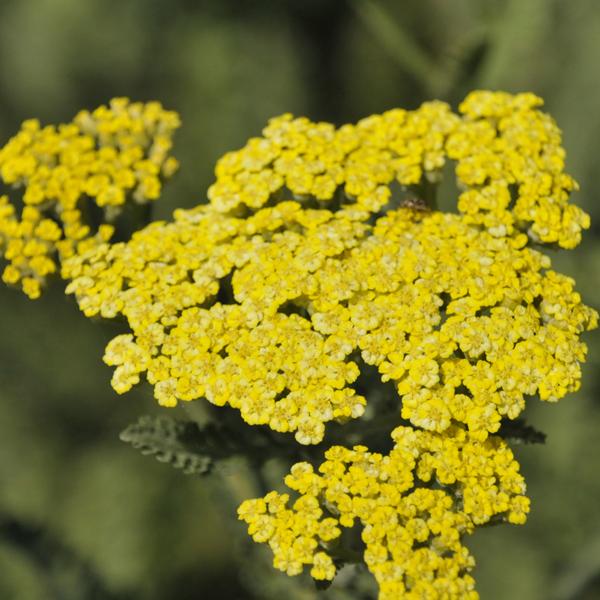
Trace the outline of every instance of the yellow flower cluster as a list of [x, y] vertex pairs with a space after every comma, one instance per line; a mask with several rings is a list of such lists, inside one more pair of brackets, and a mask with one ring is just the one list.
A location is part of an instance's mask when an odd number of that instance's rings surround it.
[[[345, 359], [351, 349], [343, 339], [321, 334], [306, 317], [279, 311], [290, 301], [310, 292], [308, 284], [316, 294], [318, 283], [313, 272], [331, 255], [338, 255], [354, 243], [366, 226], [338, 218], [327, 211], [305, 213], [295, 201], [264, 209], [248, 220], [229, 217], [202, 207], [191, 211], [177, 211], [174, 224], [155, 223], [135, 234], [128, 243], [99, 245], [85, 255], [65, 262], [63, 277], [72, 280], [66, 291], [75, 293], [85, 315], [111, 317], [123, 313], [134, 333], [119, 336], [108, 344], [104, 360], [117, 367], [112, 380], [114, 389], [122, 394], [139, 381], [140, 373], [145, 372], [161, 405], [174, 406], [178, 400], [192, 400], [204, 397], [218, 406], [227, 404], [238, 409], [249, 424], [266, 424], [278, 431], [294, 431], [299, 443], [315, 443], [322, 440], [325, 422], [361, 416], [366, 401], [349, 386], [360, 373], [355, 363]], [[232, 273], [233, 297], [228, 305], [216, 300], [224, 281]]]
[[[65, 263], [64, 276], [72, 281], [66, 290], [75, 293], [86, 316], [124, 314], [133, 332], [116, 338], [106, 347], [105, 362], [117, 366], [112, 384], [119, 393], [127, 391], [145, 371], [161, 405], [205, 397], [214, 404], [235, 406], [249, 424], [266, 424], [278, 431], [294, 431], [300, 443], [318, 443], [323, 437], [325, 422], [361, 416], [365, 400], [352, 387], [359, 373], [355, 352], [380, 371], [382, 380], [395, 382], [403, 417], [419, 427], [442, 432], [457, 421], [482, 439], [499, 428], [501, 416], [517, 417], [524, 408], [524, 398], [538, 393], [542, 400], [556, 400], [578, 388], [585, 347], [578, 334], [596, 324], [596, 313], [582, 304], [571, 280], [548, 269], [550, 260], [537, 251], [521, 247], [526, 237], [499, 238], [468, 225], [460, 216], [400, 208], [379, 219], [373, 228], [326, 210], [302, 210], [299, 203], [290, 201], [260, 210], [247, 219], [225, 216], [207, 207], [177, 212], [174, 224], [156, 223], [135, 234], [130, 242], [100, 246]], [[230, 276], [233, 296], [228, 305], [216, 300], [224, 280]]]
[[457, 161], [456, 174], [459, 182], [467, 188], [458, 198], [458, 209], [465, 217], [466, 222], [482, 225], [494, 235], [500, 236], [526, 230], [531, 240], [542, 243], [555, 243], [564, 248], [574, 248], [581, 240], [581, 230], [589, 227], [589, 216], [576, 206], [568, 204], [571, 191], [578, 189], [577, 183], [564, 172], [565, 152], [561, 145], [561, 134], [553, 119], [535, 108], [542, 104], [542, 100], [532, 94], [511, 95], [506, 93], [480, 91], [469, 95], [459, 108], [464, 116], [460, 125], [448, 139], [446, 147], [448, 157]]
[[[51, 256], [59, 249], [62, 275], [86, 316], [125, 317], [131, 331], [109, 341], [103, 360], [115, 368], [111, 385], [122, 394], [146, 377], [163, 407], [203, 398], [215, 405], [235, 407], [247, 423], [293, 434], [301, 445], [322, 442], [327, 422], [360, 418], [369, 400], [357, 392], [362, 361], [378, 370], [381, 381], [394, 383], [398, 415], [407, 425], [393, 431], [394, 447], [388, 455], [373, 453], [363, 446], [330, 448], [317, 474], [308, 462], [295, 465], [285, 483], [300, 495], [288, 509], [289, 495], [276, 493], [243, 503], [239, 513], [256, 541], [269, 543], [278, 568], [295, 575], [308, 564], [315, 579], [332, 579], [345, 546], [343, 530], [361, 524], [365, 561], [380, 584], [380, 598], [477, 598], [469, 571], [474, 562], [461, 542], [463, 535], [495, 518], [522, 524], [529, 506], [519, 469], [508, 446], [496, 434], [503, 418], [515, 419], [531, 396], [553, 402], [578, 389], [586, 351], [580, 333], [597, 326], [597, 313], [583, 304], [572, 279], [552, 271], [550, 259], [533, 246], [549, 244], [573, 248], [590, 219], [568, 199], [576, 184], [565, 172], [559, 130], [533, 94], [473, 92], [455, 115], [445, 103], [430, 102], [413, 111], [393, 110], [340, 128], [286, 115], [272, 120], [261, 136], [219, 160], [207, 205], [176, 211], [172, 222], [154, 222], [124, 242], [108, 243], [113, 228], [106, 224], [94, 231], [83, 223], [79, 198], [90, 197], [109, 222], [130, 189], [136, 203], [158, 196], [160, 175], [169, 176], [175, 164], [167, 156], [177, 117], [154, 104], [138, 105], [119, 100], [56, 130], [30, 122], [0, 153], [0, 173], [6, 182], [25, 186], [24, 209], [19, 217], [6, 198], [0, 200], [0, 236], [9, 263], [3, 278], [36, 297], [43, 277], [57, 268]], [[442, 213], [427, 206], [447, 160], [453, 160], [460, 191], [456, 213]]]
[[[84, 251], [93, 244], [109, 240], [113, 232], [112, 224], [128, 199], [140, 204], [159, 198], [162, 178], [171, 176], [177, 168], [177, 161], [169, 156], [172, 134], [179, 124], [177, 113], [165, 111], [159, 103], [130, 103], [126, 98], [118, 98], [92, 112], [82, 111], [68, 124], [42, 127], [37, 120], [24, 121], [20, 131], [0, 151], [0, 176], [3, 182], [16, 189], [24, 209], [18, 211], [7, 196], [0, 196], [0, 247], [9, 263], [3, 272], [3, 280], [9, 284], [19, 284], [31, 299], [39, 296], [46, 277], [57, 270], [55, 255], [65, 258]], [[94, 224], [90, 215], [95, 209], [99, 223]]]
[[394, 202], [391, 185], [412, 186], [428, 181], [432, 183], [439, 181], [441, 169], [448, 158], [456, 161], [455, 171], [459, 187], [464, 188], [458, 199], [458, 209], [466, 222], [479, 225], [496, 237], [512, 236], [526, 231], [532, 241], [557, 244], [565, 248], [573, 248], [580, 242], [582, 228], [589, 228], [589, 217], [578, 207], [568, 204], [570, 192], [577, 188], [576, 182], [564, 172], [564, 155], [560, 131], [550, 116], [538, 110], [543, 100], [530, 93], [511, 95], [506, 93], [478, 91], [470, 94], [459, 107], [462, 117], [451, 112], [450, 107], [442, 102], [430, 102], [413, 111], [395, 109], [337, 129], [326, 123], [312, 123], [306, 118], [293, 119], [290, 114], [273, 119], [264, 130], [264, 137], [251, 139], [243, 149], [227, 154], [217, 162], [215, 182], [208, 193], [212, 206], [220, 212], [261, 208], [277, 198], [292, 194], [296, 199], [313, 200], [321, 207], [340, 206], [356, 218], [363, 218], [368, 213], [377, 213]]
[[364, 560], [379, 583], [379, 600], [477, 598], [472, 577], [468, 574], [475, 562], [461, 542], [461, 537], [496, 517], [514, 523], [523, 523], [529, 510], [529, 500], [525, 495], [525, 484], [510, 449], [503, 440], [493, 435], [484, 442], [476, 440], [461, 428], [453, 426], [442, 435], [400, 426], [392, 434], [395, 444], [388, 456], [369, 452], [365, 446], [355, 446], [352, 450], [336, 445], [325, 452], [326, 459], [315, 472], [309, 463], [295, 463], [284, 483], [299, 496], [290, 506], [290, 495], [271, 492], [262, 498], [243, 501], [238, 510], [239, 517], [248, 524], [249, 532], [255, 541], [269, 544], [274, 554], [274, 566], [290, 575], [298, 575], [307, 564], [314, 579], [332, 580], [336, 572], [335, 560], [340, 550], [339, 541], [343, 528], [352, 528], [357, 521], [362, 527], [361, 539], [364, 544]]

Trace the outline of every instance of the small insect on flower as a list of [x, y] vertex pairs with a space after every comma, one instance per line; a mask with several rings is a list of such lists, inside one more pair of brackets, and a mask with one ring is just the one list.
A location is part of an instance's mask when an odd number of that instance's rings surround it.
[[404, 208], [408, 208], [417, 211], [424, 212], [428, 212], [432, 209], [430, 207], [424, 199], [414, 194], [411, 194], [402, 199], [400, 203], [400, 207]]

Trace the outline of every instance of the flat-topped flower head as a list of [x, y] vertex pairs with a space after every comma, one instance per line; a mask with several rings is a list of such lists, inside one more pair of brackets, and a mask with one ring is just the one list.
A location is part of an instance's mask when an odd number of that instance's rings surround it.
[[478, 598], [470, 572], [475, 562], [462, 542], [463, 537], [493, 519], [523, 524], [529, 509], [524, 481], [511, 451], [504, 441], [494, 436], [482, 443], [460, 428], [452, 427], [442, 435], [400, 426], [392, 434], [395, 444], [388, 456], [370, 452], [363, 446], [349, 448], [334, 446], [325, 453], [326, 460], [316, 470], [308, 463], [296, 463], [284, 481], [297, 496], [292, 503], [289, 495], [271, 491], [264, 498], [245, 500], [238, 509], [239, 518], [247, 523], [249, 533], [256, 542], [268, 543], [274, 555], [274, 566], [290, 575], [298, 575], [306, 565], [314, 579], [331, 580], [335, 577], [342, 530], [360, 524], [365, 563], [379, 583], [379, 600], [394, 600], [401, 597], [441, 599]]
[[439, 181], [445, 161], [454, 160], [458, 185], [465, 190], [458, 197], [458, 210], [467, 222], [478, 225], [497, 237], [518, 236], [523, 231], [536, 243], [555, 243], [564, 248], [573, 248], [579, 243], [582, 229], [589, 228], [589, 217], [579, 208], [569, 203], [570, 193], [577, 188], [576, 182], [564, 172], [564, 150], [561, 145], [561, 133], [552, 118], [539, 110], [543, 100], [530, 93], [512, 95], [501, 92], [475, 91], [460, 104], [458, 116], [443, 102], [427, 102], [415, 111], [395, 109], [337, 129], [326, 123], [313, 123], [305, 118], [294, 118], [288, 114], [271, 120], [262, 138], [253, 138], [240, 150], [227, 154], [216, 163], [216, 181], [208, 191], [211, 204], [217, 211], [241, 214], [292, 197], [307, 205], [345, 211], [357, 218], [366, 218], [399, 201], [391, 192], [395, 184], [408, 189]]
[[[146, 377], [162, 407], [198, 400], [237, 409], [245, 422], [292, 435], [302, 445], [322, 443], [329, 428], [344, 441], [344, 425], [353, 419], [352, 439], [393, 449], [388, 453], [373, 452], [365, 445], [333, 444], [320, 465], [297, 462], [284, 481], [293, 494], [274, 492], [242, 503], [238, 511], [254, 540], [271, 546], [275, 567], [293, 576], [307, 567], [315, 580], [331, 580], [357, 544], [379, 587], [379, 600], [403, 598], [477, 599], [470, 571], [475, 563], [462, 542], [465, 535], [490, 522], [524, 523], [530, 505], [511, 449], [499, 435], [502, 423], [519, 416], [531, 396], [554, 402], [579, 388], [586, 348], [580, 335], [597, 326], [597, 312], [584, 305], [570, 278], [553, 271], [543, 246], [575, 248], [590, 218], [569, 200], [577, 185], [565, 171], [560, 132], [535, 95], [477, 91], [469, 95], [454, 114], [446, 103], [430, 102], [413, 111], [397, 109], [340, 127], [285, 115], [271, 120], [260, 136], [218, 160], [208, 204], [175, 212], [172, 222], [153, 222], [124, 241], [111, 243], [114, 218], [129, 197], [136, 204], [155, 199], [177, 163], [168, 155], [178, 118], [154, 103], [144, 105], [120, 99], [55, 129], [30, 120], [0, 152], [0, 177], [22, 191], [23, 210], [17, 210], [7, 195], [0, 197], [0, 243], [8, 262], [2, 278], [36, 298], [46, 277], [59, 270], [85, 316], [123, 317], [129, 330], [108, 342], [103, 359], [114, 368], [112, 388], [123, 394]], [[440, 212], [433, 201], [447, 162], [452, 161], [459, 190], [455, 212]], [[85, 206], [101, 213], [100, 223], [92, 225], [83, 214]]]
[[142, 204], [158, 199], [161, 189], [161, 180], [171, 176], [177, 168], [177, 161], [169, 155], [173, 133], [180, 123], [176, 113], [164, 110], [159, 103], [130, 103], [126, 98], [118, 98], [92, 112], [82, 111], [68, 124], [42, 127], [36, 119], [25, 121], [20, 130], [0, 151], [0, 177], [4, 183], [15, 188], [24, 207], [19, 212], [5, 195], [0, 197], [0, 248], [9, 264], [4, 270], [3, 279], [8, 284], [19, 284], [29, 297], [38, 298], [48, 275], [58, 270], [56, 261], [83, 252], [91, 246], [109, 240], [113, 232], [112, 224], [127, 202]]
[[[596, 313], [583, 305], [570, 279], [551, 271], [549, 258], [529, 246], [540, 218], [535, 208], [530, 222], [515, 216], [521, 200], [511, 207], [514, 182], [524, 185], [547, 163], [539, 157], [560, 142], [555, 125], [537, 109], [535, 96], [475, 93], [461, 106], [466, 116], [459, 118], [443, 103], [429, 103], [414, 111], [396, 110], [339, 128], [286, 115], [269, 123], [264, 138], [252, 139], [244, 149], [225, 155], [216, 166], [217, 181], [210, 189], [211, 204], [188, 211], [176, 211], [174, 223], [154, 223], [125, 243], [101, 245], [66, 262], [63, 273], [86, 315], [126, 316], [132, 331], [108, 344], [105, 362], [116, 367], [112, 386], [122, 394], [145, 374], [162, 406], [201, 398], [238, 409], [246, 422], [294, 433], [299, 443], [310, 444], [323, 440], [325, 423], [361, 417], [367, 400], [355, 390], [361, 361], [378, 369], [382, 382], [394, 382], [399, 415], [419, 428], [441, 432], [458, 422], [481, 439], [498, 430], [502, 418], [517, 418], [530, 395], [553, 401], [578, 388], [586, 349], [578, 336], [596, 324]], [[437, 181], [448, 153], [458, 158], [457, 175], [470, 189], [462, 195], [479, 194], [488, 202], [458, 215], [413, 207], [401, 197], [394, 207], [391, 183], [395, 181], [409, 191], [414, 186]], [[489, 168], [477, 181], [464, 175], [470, 158], [493, 148], [498, 156], [498, 173]], [[529, 153], [532, 159], [518, 174], [511, 159]], [[482, 146], [477, 127], [493, 133], [495, 142]], [[495, 215], [507, 225], [501, 228], [485, 215]], [[564, 240], [563, 217], [554, 232]], [[542, 144], [527, 146], [529, 138], [545, 140]], [[472, 152], [457, 155], [459, 145]], [[536, 206], [551, 200], [539, 197]]]

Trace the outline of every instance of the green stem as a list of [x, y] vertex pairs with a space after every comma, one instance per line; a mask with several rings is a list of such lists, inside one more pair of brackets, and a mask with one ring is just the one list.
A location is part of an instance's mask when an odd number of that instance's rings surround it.
[[446, 89], [447, 74], [419, 47], [406, 31], [402, 29], [398, 23], [391, 18], [376, 0], [351, 0], [351, 5], [358, 16], [364, 24], [402, 68], [418, 80], [426, 89], [429, 94], [436, 95], [441, 90]]

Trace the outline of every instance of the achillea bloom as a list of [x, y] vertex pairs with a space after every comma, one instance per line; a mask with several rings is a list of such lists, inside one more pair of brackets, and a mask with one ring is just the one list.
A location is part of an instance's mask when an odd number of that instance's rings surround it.
[[[122, 394], [146, 377], [163, 407], [198, 399], [236, 408], [247, 423], [293, 434], [301, 445], [321, 443], [328, 423], [361, 418], [370, 399], [357, 392], [363, 362], [393, 385], [397, 428], [391, 433], [395, 445], [387, 456], [362, 447], [331, 446], [317, 472], [311, 463], [295, 464], [285, 482], [299, 497], [276, 493], [244, 502], [238, 511], [256, 542], [269, 542], [276, 567], [293, 576], [309, 566], [314, 579], [333, 579], [345, 528], [361, 524], [364, 560], [380, 585], [380, 598], [477, 598], [470, 572], [474, 562], [461, 542], [462, 536], [494, 519], [523, 524], [529, 509], [524, 483], [509, 447], [497, 434], [503, 419], [516, 419], [530, 396], [553, 402], [578, 389], [586, 348], [579, 335], [597, 325], [597, 313], [583, 304], [572, 280], [552, 270], [550, 259], [539, 250], [545, 243], [572, 249], [590, 223], [587, 215], [568, 201], [577, 184], [565, 172], [560, 132], [535, 95], [473, 92], [455, 115], [445, 103], [431, 102], [414, 111], [394, 110], [340, 128], [287, 115], [271, 120], [263, 135], [219, 160], [207, 205], [176, 211], [172, 222], [153, 222], [125, 242], [109, 243], [111, 228], [91, 231], [81, 218], [77, 200], [83, 192], [109, 215], [122, 201], [122, 190], [135, 187], [134, 200], [140, 202], [158, 195], [157, 173], [169, 174], [169, 135], [178, 121], [170, 112], [147, 121], [116, 118], [108, 109], [76, 119], [77, 124], [59, 134], [29, 124], [0, 154], [0, 172], [6, 181], [25, 184], [25, 209], [18, 218], [7, 200], [0, 201], [0, 234], [9, 263], [3, 279], [21, 285], [32, 298], [39, 293], [39, 282], [56, 268], [52, 255], [58, 248], [62, 275], [86, 316], [125, 317], [131, 330], [108, 343], [103, 360], [116, 368], [111, 385]], [[443, 213], [428, 204], [447, 160], [453, 160], [460, 191], [456, 213]], [[88, 162], [113, 165], [84, 170], [73, 193], [52, 192], [43, 145], [50, 144], [54, 177]], [[117, 178], [114, 164], [133, 153], [134, 176]], [[54, 208], [59, 221], [44, 217], [37, 205]], [[112, 110], [127, 115], [126, 104], [117, 103]], [[30, 141], [41, 134], [42, 149]]]
[[364, 560], [380, 586], [379, 600], [394, 600], [398, 598], [477, 598], [472, 577], [467, 573], [475, 563], [461, 542], [462, 536], [498, 517], [503, 517], [512, 523], [523, 523], [529, 508], [529, 500], [524, 496], [525, 485], [511, 451], [503, 440], [494, 436], [481, 443], [459, 427], [452, 426], [443, 435], [400, 426], [391, 434], [396, 444], [388, 456], [370, 452], [363, 446], [329, 448], [317, 473], [309, 463], [297, 463], [284, 481], [299, 496], [289, 507], [290, 495], [271, 492], [263, 498], [244, 501], [237, 512], [248, 525], [250, 534], [255, 541], [269, 544], [274, 554], [274, 566], [291, 575], [298, 574], [308, 564], [315, 579], [333, 579], [336, 571], [334, 562], [339, 548], [336, 544], [343, 528], [350, 528], [357, 522], [361, 524]]
[[[527, 395], [553, 401], [578, 388], [585, 348], [578, 335], [596, 323], [596, 313], [582, 304], [571, 280], [550, 270], [550, 259], [527, 244], [544, 240], [540, 233], [549, 205], [562, 214], [545, 240], [573, 246], [588, 219], [562, 196], [545, 197], [545, 188], [531, 201], [532, 182], [545, 177], [566, 180], [553, 157], [562, 156], [558, 131], [550, 119], [535, 109], [536, 97], [474, 94], [465, 101], [462, 120], [443, 103], [430, 103], [413, 112], [397, 110], [340, 128], [285, 116], [269, 123], [264, 138], [251, 140], [243, 150], [225, 155], [216, 167], [217, 181], [209, 191], [210, 205], [176, 213], [174, 223], [154, 223], [123, 244], [100, 244], [64, 263], [63, 274], [86, 315], [126, 316], [133, 332], [109, 343], [104, 360], [117, 367], [112, 383], [118, 392], [127, 391], [145, 372], [159, 402], [166, 406], [203, 397], [217, 405], [231, 404], [249, 424], [265, 424], [278, 431], [292, 431], [304, 445], [321, 441], [327, 421], [360, 417], [366, 401], [352, 387], [359, 373], [356, 356], [379, 369], [382, 380], [395, 382], [401, 416], [421, 428], [440, 432], [459, 422], [481, 439], [498, 429], [502, 417], [515, 418], [522, 412]], [[414, 185], [436, 179], [447, 156], [458, 157], [457, 174], [469, 188], [464, 194], [472, 198], [467, 214], [446, 214], [393, 205], [391, 184]], [[486, 151], [495, 155], [482, 163], [477, 178], [464, 167], [483, 152], [477, 131], [486, 130]], [[530, 208], [527, 219], [520, 209], [527, 201]], [[230, 284], [232, 298], [221, 292]]]
[[[114, 232], [112, 224], [128, 200], [141, 204], [157, 199], [161, 189], [161, 178], [170, 177], [177, 168], [177, 161], [169, 156], [172, 134], [179, 124], [177, 113], [165, 111], [159, 103], [131, 103], [125, 98], [111, 100], [110, 107], [102, 106], [91, 112], [81, 111], [70, 124], [43, 127], [34, 119], [24, 122], [20, 131], [0, 151], [0, 176], [3, 182], [22, 192], [23, 209], [20, 215], [5, 195], [0, 197], [0, 245], [9, 264], [4, 270], [3, 279], [8, 284], [19, 284], [29, 297], [36, 298], [40, 295], [46, 276], [57, 270], [56, 256], [63, 260], [96, 244], [108, 241]], [[98, 214], [100, 223], [92, 224], [89, 214], [94, 209]]]

